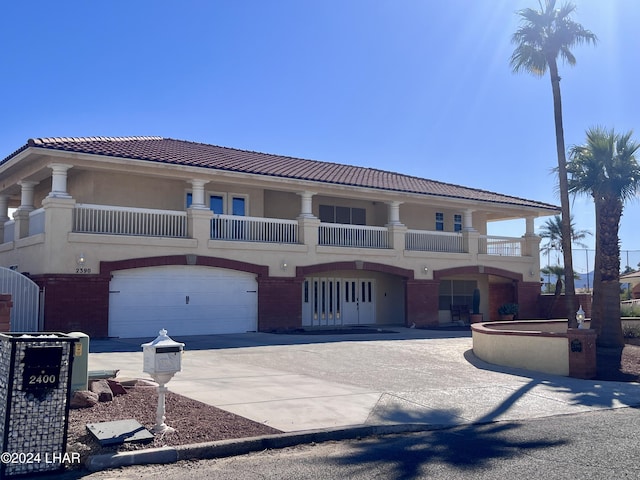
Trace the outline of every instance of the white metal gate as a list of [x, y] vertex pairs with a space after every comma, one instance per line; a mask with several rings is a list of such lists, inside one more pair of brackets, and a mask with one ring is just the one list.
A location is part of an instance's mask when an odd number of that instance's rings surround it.
[[16, 271], [4, 267], [0, 267], [0, 293], [6, 293], [11, 294], [13, 305], [11, 311], [11, 332], [36, 332], [40, 330], [40, 290], [37, 284], [27, 277]]

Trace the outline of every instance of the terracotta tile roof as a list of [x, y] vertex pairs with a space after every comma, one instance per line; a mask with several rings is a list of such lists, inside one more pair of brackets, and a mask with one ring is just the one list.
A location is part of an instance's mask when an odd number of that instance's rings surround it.
[[557, 207], [553, 205], [471, 188], [376, 169], [282, 156], [159, 137], [60, 137], [30, 139], [26, 145], [5, 159], [0, 164], [8, 160], [26, 148], [33, 147], [71, 152], [109, 156], [188, 166], [194, 166], [222, 170], [334, 184], [443, 197], [456, 198], [558, 211]]

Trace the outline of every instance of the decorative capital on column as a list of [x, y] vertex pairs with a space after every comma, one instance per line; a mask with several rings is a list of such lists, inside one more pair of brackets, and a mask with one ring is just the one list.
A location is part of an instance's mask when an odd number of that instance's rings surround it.
[[74, 166], [73, 165], [58, 163], [52, 163], [47, 166], [52, 170], [52, 189], [48, 196], [48, 197], [67, 198], [71, 198], [67, 191], [67, 171]]

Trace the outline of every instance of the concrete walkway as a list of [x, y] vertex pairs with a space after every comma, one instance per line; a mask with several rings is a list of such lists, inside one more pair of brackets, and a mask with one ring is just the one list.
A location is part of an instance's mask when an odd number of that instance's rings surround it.
[[[183, 370], [168, 384], [169, 390], [287, 432], [369, 425], [418, 424], [441, 426], [504, 420], [516, 420], [605, 409], [640, 405], [640, 389], [638, 384], [581, 380], [493, 366], [477, 359], [472, 352], [472, 340], [469, 332], [424, 330], [388, 327], [396, 333], [321, 335], [282, 335], [259, 333], [173, 338], [186, 344], [183, 356]], [[93, 340], [90, 346], [89, 370], [121, 370], [117, 378], [150, 378], [142, 370], [142, 344], [156, 337], [141, 339]], [[171, 412], [167, 410], [167, 424], [171, 424]]]

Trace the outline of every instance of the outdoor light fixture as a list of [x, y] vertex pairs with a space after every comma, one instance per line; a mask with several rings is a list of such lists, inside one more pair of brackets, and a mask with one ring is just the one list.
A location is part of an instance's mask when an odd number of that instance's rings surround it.
[[77, 258], [77, 265], [80, 267], [84, 266], [86, 262], [86, 258], [84, 254], [85, 253], [80, 253], [80, 254]]
[[429, 270], [427, 266], [424, 266], [423, 269], [424, 273], [426, 274], [428, 271]]
[[582, 329], [586, 328], [583, 323], [585, 319], [585, 313], [580, 304], [579, 310], [576, 313], [576, 317], [578, 324], [578, 329]]
[[281, 269], [284, 271], [286, 271], [288, 266], [286, 262], [284, 260], [281, 264]]

